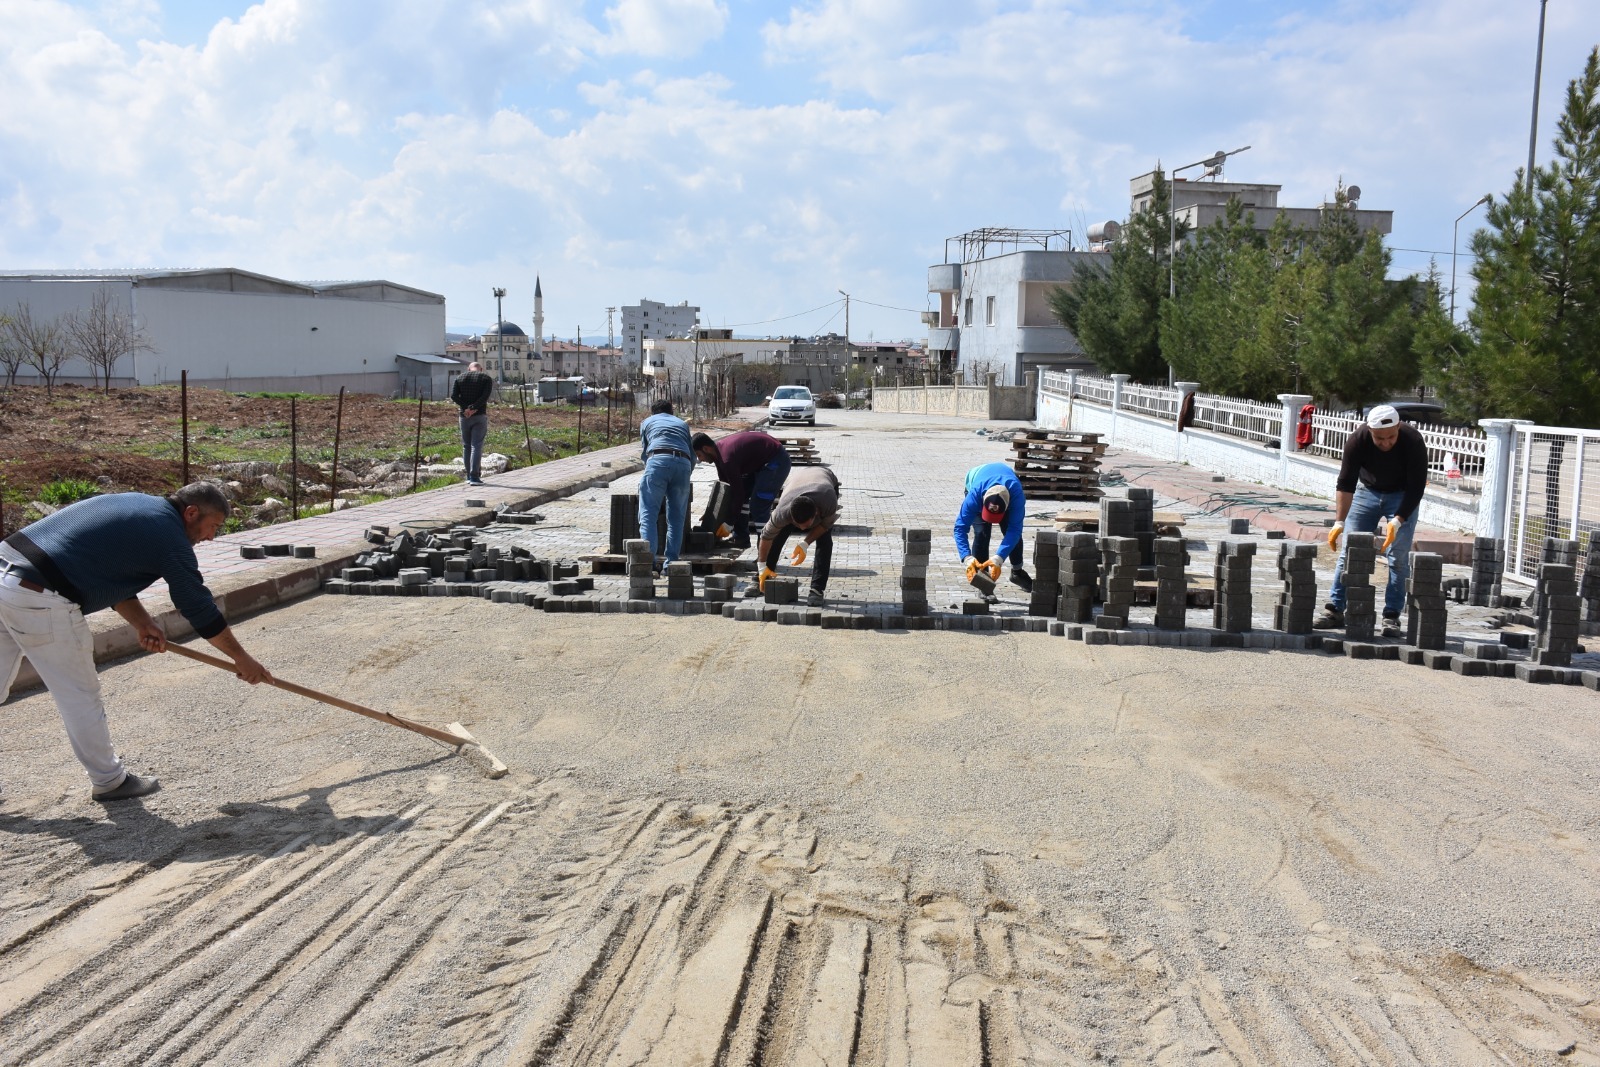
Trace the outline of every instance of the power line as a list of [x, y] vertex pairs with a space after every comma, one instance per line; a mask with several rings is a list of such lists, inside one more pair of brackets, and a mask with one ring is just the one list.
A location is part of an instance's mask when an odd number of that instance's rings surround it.
[[870, 306], [899, 311], [911, 314], [921, 314], [922, 310], [904, 308], [871, 302], [858, 297], [854, 297], [856, 302], [868, 304]]
[[843, 304], [843, 300], [829, 302], [807, 311], [771, 319], [734, 324], [730, 324], [724, 328], [731, 329], [777, 322], [812, 314], [830, 307]]

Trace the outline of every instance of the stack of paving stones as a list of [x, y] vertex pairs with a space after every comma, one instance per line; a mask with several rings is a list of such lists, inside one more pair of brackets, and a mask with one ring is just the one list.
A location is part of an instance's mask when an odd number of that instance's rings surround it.
[[630, 599], [646, 600], [655, 598], [655, 589], [654, 556], [648, 541], [638, 537], [625, 539], [622, 546], [628, 558], [625, 567], [629, 585], [628, 594]]
[[1057, 533], [1059, 568], [1060, 602], [1056, 619], [1063, 623], [1084, 623], [1092, 620], [1099, 584], [1100, 550], [1096, 534], [1083, 533]]
[[[1149, 503], [1125, 495], [1121, 497], [1105, 497], [1101, 499], [1098, 532], [1101, 537], [1136, 537], [1140, 530], [1139, 518], [1142, 510], [1149, 511], [1140, 504]], [[1139, 563], [1148, 557], [1141, 556]], [[1147, 531], [1153, 535], [1153, 527]]]
[[1100, 542], [1102, 567], [1100, 585], [1103, 604], [1101, 613], [1096, 620], [1096, 626], [1108, 629], [1126, 629], [1129, 614], [1135, 600], [1140, 561], [1140, 548], [1137, 538], [1130, 536], [1100, 536]]
[[1345, 560], [1343, 574], [1346, 601], [1345, 614], [1345, 636], [1350, 641], [1370, 641], [1374, 634], [1377, 620], [1376, 603], [1376, 590], [1371, 581], [1376, 567], [1377, 546], [1373, 533], [1346, 532]]
[[1538, 629], [1535, 657], [1538, 666], [1569, 668], [1572, 654], [1577, 651], [1580, 632], [1582, 599], [1578, 594], [1575, 566], [1567, 563], [1545, 563], [1540, 566], [1537, 588]]
[[1447, 613], [1446, 595], [1442, 587], [1443, 577], [1443, 556], [1437, 553], [1415, 552], [1410, 555], [1410, 572], [1407, 595], [1408, 608], [1407, 629], [1407, 643], [1419, 649], [1441, 650], [1446, 647]]
[[1501, 582], [1504, 571], [1505, 555], [1504, 539], [1480, 536], [1475, 538], [1472, 557], [1468, 597], [1468, 604], [1480, 607], [1497, 607], [1501, 594]]
[[1280, 546], [1278, 557], [1278, 573], [1285, 586], [1274, 609], [1274, 629], [1293, 634], [1307, 634], [1313, 631], [1313, 620], [1317, 605], [1317, 587], [1314, 567], [1317, 554], [1317, 545], [1313, 543], [1286, 543]]
[[[1579, 545], [1578, 541], [1546, 536], [1543, 542], [1542, 551], [1539, 562], [1541, 567], [1548, 564], [1571, 566], [1575, 572], [1578, 559]], [[1530, 611], [1537, 616], [1543, 614], [1542, 582], [1538, 582], [1531, 600]]]
[[903, 556], [900, 580], [901, 611], [905, 616], [926, 616], [929, 611], [927, 587], [927, 574], [931, 553], [931, 529], [921, 528], [901, 528]]
[[637, 494], [612, 492], [610, 500], [609, 550], [614, 555], [625, 553], [625, 542], [639, 537], [639, 499]]
[[667, 564], [665, 568], [667, 579], [667, 598], [673, 600], [687, 600], [695, 598], [695, 591], [692, 562], [684, 561], [674, 561]]
[[737, 577], [731, 573], [707, 575], [704, 579], [704, 599], [709, 602], [718, 603], [732, 602]]
[[1060, 563], [1057, 532], [1053, 530], [1041, 530], [1036, 533], [1034, 543], [1034, 582], [1029, 602], [1028, 615], [1053, 618], [1057, 615], [1061, 590], [1060, 579]]
[[1213, 628], [1230, 633], [1245, 633], [1252, 629], [1251, 575], [1256, 543], [1223, 541], [1218, 545], [1214, 568]]
[[1189, 559], [1184, 539], [1177, 537], [1163, 537], [1152, 540], [1152, 550], [1156, 581], [1155, 627], [1165, 630], [1182, 630], [1186, 628], [1188, 585], [1186, 570]]
[[800, 579], [792, 577], [771, 576], [764, 583], [764, 598], [767, 605], [793, 605], [798, 603]]
[[1591, 535], [1589, 547], [1586, 557], [1580, 591], [1580, 595], [1584, 602], [1584, 619], [1591, 624], [1600, 622], [1600, 537]]

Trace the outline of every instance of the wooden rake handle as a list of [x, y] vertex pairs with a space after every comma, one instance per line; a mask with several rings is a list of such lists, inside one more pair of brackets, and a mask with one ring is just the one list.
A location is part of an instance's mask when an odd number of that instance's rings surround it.
[[[272, 676], [266, 683], [277, 688], [426, 736], [460, 749], [463, 745], [476, 743], [475, 738], [463, 731], [459, 734], [431, 726], [378, 710]], [[173, 643], [167, 642], [166, 650], [192, 660], [210, 665], [235, 675], [236, 669], [233, 662]]]

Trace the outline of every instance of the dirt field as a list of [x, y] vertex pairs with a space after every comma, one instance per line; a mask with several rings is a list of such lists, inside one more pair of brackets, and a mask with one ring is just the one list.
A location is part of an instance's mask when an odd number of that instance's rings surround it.
[[[67, 384], [50, 395], [41, 387], [20, 386], [0, 391], [0, 497], [5, 501], [5, 527], [10, 531], [39, 516], [24, 510], [52, 482], [75, 479], [97, 484], [103, 491], [167, 492], [180, 485], [182, 469], [182, 404], [176, 387], [121, 389], [106, 393]], [[418, 403], [347, 393], [341, 417], [336, 397], [300, 397], [295, 400], [297, 440], [302, 478], [315, 478], [317, 463], [332, 460], [336, 422], [339, 429], [341, 465], [412, 458], [417, 444]], [[290, 399], [282, 396], [247, 396], [208, 389], [188, 390], [191, 478], [211, 473], [214, 465], [258, 460], [286, 466], [290, 457]], [[567, 406], [533, 406], [526, 411], [530, 433], [551, 445], [555, 455], [571, 455], [577, 445], [577, 410]], [[446, 460], [460, 455], [456, 408], [448, 402], [422, 403], [422, 452]], [[518, 466], [526, 459], [521, 409], [505, 405], [492, 410], [489, 451], [502, 451]], [[603, 443], [604, 408], [585, 412], [587, 449]], [[619, 439], [627, 427], [620, 410], [614, 416], [613, 436]]]
[[1036, 634], [851, 633], [695, 618], [553, 615], [468, 600], [366, 600], [319, 597], [240, 624], [241, 639], [280, 675], [428, 721], [463, 720], [514, 769], [495, 783], [419, 738], [170, 656], [132, 660], [104, 672], [115, 735], [133, 766], [163, 776], [160, 795], [103, 809], [91, 802], [46, 694], [27, 696], [0, 710], [0, 1060], [6, 1063], [895, 1064], [1600, 1064], [1600, 725], [1593, 693], [1306, 654], [1092, 647]]

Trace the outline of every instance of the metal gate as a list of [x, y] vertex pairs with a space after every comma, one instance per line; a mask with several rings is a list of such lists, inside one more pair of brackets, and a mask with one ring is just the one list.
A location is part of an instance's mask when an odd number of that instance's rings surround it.
[[1578, 541], [1580, 576], [1591, 538], [1600, 525], [1600, 430], [1515, 425], [1510, 488], [1507, 498], [1505, 576], [1525, 583], [1535, 582], [1546, 536]]

